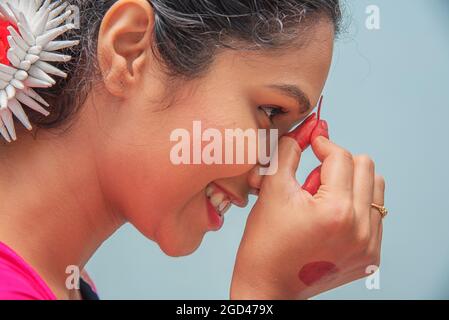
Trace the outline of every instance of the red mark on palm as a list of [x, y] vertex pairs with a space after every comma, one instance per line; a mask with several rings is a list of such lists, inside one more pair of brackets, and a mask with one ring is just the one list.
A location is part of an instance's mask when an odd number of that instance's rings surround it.
[[326, 261], [318, 261], [316, 262], [308, 263], [302, 267], [298, 274], [299, 279], [308, 286], [310, 286], [316, 283], [323, 278], [338, 271], [336, 267], [333, 263]]

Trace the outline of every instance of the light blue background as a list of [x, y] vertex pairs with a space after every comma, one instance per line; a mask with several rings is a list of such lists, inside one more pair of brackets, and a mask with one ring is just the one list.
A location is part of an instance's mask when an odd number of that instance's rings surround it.
[[[386, 205], [391, 213], [384, 222], [384, 235], [380, 276], [380, 290], [367, 290], [363, 279], [318, 296], [327, 299], [449, 299], [449, 169], [449, 155], [448, 148], [449, 124], [449, 0], [353, 0], [346, 3], [347, 23], [349, 27], [337, 44], [334, 63], [325, 92], [323, 116], [329, 121], [333, 140], [357, 154], [366, 153], [375, 158], [377, 171], [386, 178]], [[219, 232], [207, 234], [201, 247], [191, 256], [180, 258], [171, 258], [164, 255], [157, 246], [139, 234], [128, 224], [101, 247], [87, 267], [95, 281], [103, 299], [228, 299], [230, 282], [236, 253], [249, 209], [233, 208], [226, 216], [224, 228]], [[365, 7], [372, 4], [380, 6], [381, 29], [373, 31], [365, 29]], [[306, 173], [317, 164], [309, 152], [301, 163]], [[303, 182], [304, 173], [297, 176]]]

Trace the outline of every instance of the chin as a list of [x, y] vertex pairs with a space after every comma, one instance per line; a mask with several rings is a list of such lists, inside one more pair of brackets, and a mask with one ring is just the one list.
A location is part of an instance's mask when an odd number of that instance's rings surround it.
[[168, 235], [156, 238], [156, 242], [159, 246], [162, 251], [168, 256], [173, 257], [178, 257], [187, 256], [193, 253], [198, 249], [202, 242], [204, 234], [199, 237], [196, 235], [191, 235], [185, 234], [183, 238], [178, 237], [180, 236], [175, 237]]

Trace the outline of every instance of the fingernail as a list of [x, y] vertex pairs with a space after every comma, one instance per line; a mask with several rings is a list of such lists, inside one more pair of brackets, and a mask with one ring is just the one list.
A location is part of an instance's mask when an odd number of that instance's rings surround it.
[[301, 125], [296, 128], [292, 131], [286, 134], [285, 135], [292, 138], [296, 140], [302, 150], [305, 150], [310, 144], [310, 137], [312, 133], [313, 129], [316, 125], [316, 113], [313, 113], [303, 121]]
[[321, 127], [325, 130], [328, 131], [328, 125], [326, 120], [321, 120], [320, 123]]
[[310, 140], [312, 141], [319, 136], [322, 136], [328, 139], [329, 139], [329, 135], [328, 126], [327, 122], [324, 120], [320, 120], [320, 122], [316, 129], [312, 132], [311, 138]]

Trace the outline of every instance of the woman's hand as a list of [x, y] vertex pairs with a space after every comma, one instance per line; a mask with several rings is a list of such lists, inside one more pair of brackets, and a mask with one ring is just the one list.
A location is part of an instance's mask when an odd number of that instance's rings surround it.
[[[385, 184], [382, 177], [375, 174], [374, 163], [367, 155], [355, 156], [327, 139], [326, 126], [323, 120], [315, 130], [316, 119], [310, 118], [292, 134], [281, 138], [279, 144], [279, 168], [275, 175], [264, 177], [260, 187], [259, 197], [248, 218], [243, 237], [237, 254], [230, 294], [232, 299], [304, 299], [368, 275], [366, 271], [368, 266], [379, 265], [382, 233], [382, 219], [377, 209], [371, 207], [371, 203], [383, 205]], [[315, 154], [322, 164], [306, 181], [301, 187], [295, 178], [302, 150], [306, 148], [310, 139]], [[316, 184], [321, 184], [318, 189], [313, 190]]]

